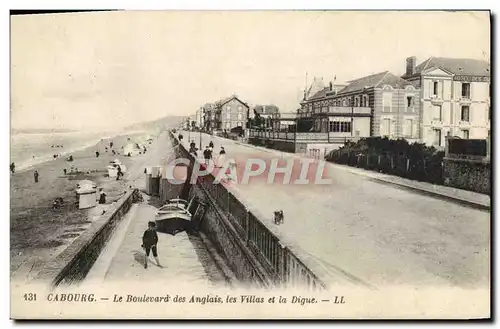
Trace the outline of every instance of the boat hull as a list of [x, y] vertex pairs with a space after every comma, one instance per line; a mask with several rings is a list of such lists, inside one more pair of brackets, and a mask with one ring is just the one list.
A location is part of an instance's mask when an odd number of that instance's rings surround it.
[[182, 214], [168, 214], [163, 216], [159, 215], [156, 219], [157, 231], [174, 235], [180, 232], [185, 231], [190, 231], [192, 227], [191, 221], [189, 217]]

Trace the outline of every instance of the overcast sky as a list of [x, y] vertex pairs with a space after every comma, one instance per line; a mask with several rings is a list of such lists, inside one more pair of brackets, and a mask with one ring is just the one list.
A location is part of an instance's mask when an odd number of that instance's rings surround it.
[[490, 59], [489, 13], [395, 12], [196, 12], [134, 11], [126, 12], [16, 16], [11, 18], [11, 94], [12, 128], [75, 128], [119, 126], [169, 115], [189, 115], [205, 103], [235, 94], [250, 104], [276, 104], [283, 111], [295, 111], [304, 88], [306, 71], [311, 82], [313, 76], [323, 77], [326, 84], [336, 75], [338, 83], [387, 70], [399, 75], [404, 73], [406, 56], [417, 56], [417, 64], [432, 56]]

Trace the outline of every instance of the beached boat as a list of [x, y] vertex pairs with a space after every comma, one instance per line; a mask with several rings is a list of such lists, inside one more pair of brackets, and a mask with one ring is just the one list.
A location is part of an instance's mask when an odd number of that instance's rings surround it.
[[158, 231], [168, 233], [174, 235], [179, 232], [188, 230], [191, 228], [191, 224], [192, 214], [188, 211], [190, 203], [185, 200], [181, 199], [172, 199], [167, 201], [168, 202], [157, 210], [155, 219], [156, 221]]

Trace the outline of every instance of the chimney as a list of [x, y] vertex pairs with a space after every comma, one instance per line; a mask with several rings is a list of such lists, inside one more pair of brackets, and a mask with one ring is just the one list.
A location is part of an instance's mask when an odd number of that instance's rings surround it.
[[414, 56], [410, 57], [409, 56], [406, 60], [406, 76], [410, 76], [414, 74], [415, 74], [416, 68], [416, 57]]
[[332, 91], [333, 91], [333, 84], [331, 81], [329, 84], [329, 90]]

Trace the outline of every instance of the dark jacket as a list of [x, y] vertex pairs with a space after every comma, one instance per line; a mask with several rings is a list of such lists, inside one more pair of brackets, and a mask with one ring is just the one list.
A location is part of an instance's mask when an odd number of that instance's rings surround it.
[[145, 231], [143, 237], [143, 246], [151, 246], [156, 245], [158, 241], [158, 237], [156, 231], [154, 230], [149, 230], [149, 229]]
[[207, 149], [205, 151], [204, 149], [203, 155], [204, 153], [204, 158], [206, 159], [210, 159], [211, 157], [211, 151]]

